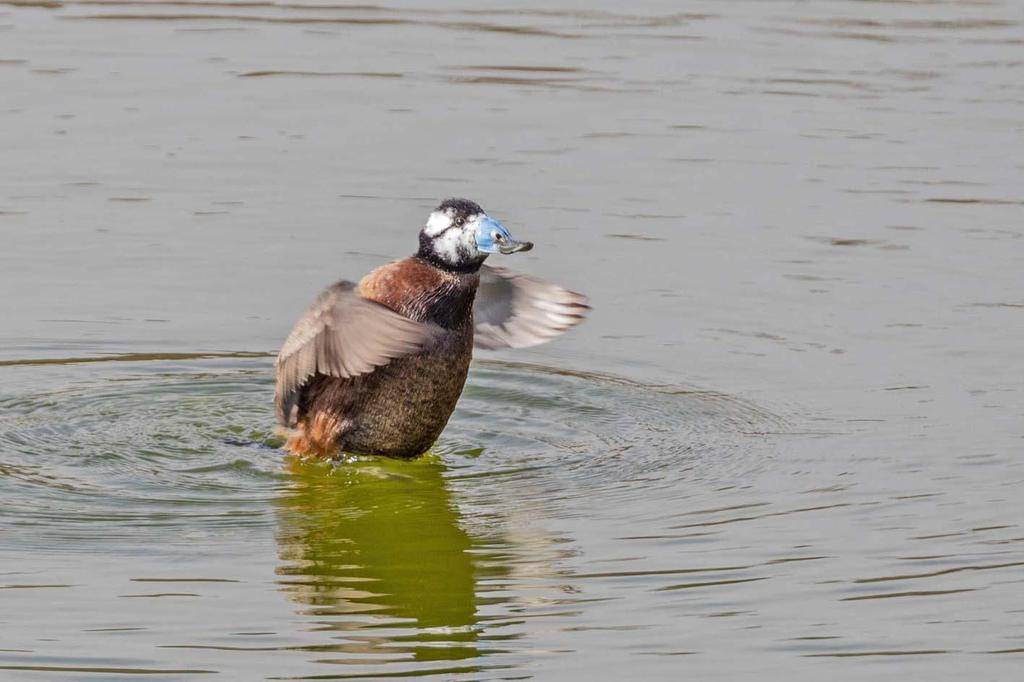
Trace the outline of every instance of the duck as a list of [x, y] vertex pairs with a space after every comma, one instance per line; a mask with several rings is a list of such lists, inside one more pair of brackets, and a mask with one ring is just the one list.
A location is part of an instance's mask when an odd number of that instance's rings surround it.
[[284, 449], [297, 457], [336, 460], [343, 454], [411, 459], [428, 452], [446, 427], [465, 385], [474, 349], [524, 348], [546, 342], [582, 322], [590, 308], [587, 297], [541, 279], [484, 263], [493, 254], [508, 255], [532, 250], [533, 242], [516, 240], [507, 228], [471, 200], [448, 198], [432, 211], [419, 233], [419, 247], [414, 255], [379, 266], [356, 283], [341, 280], [323, 290], [287, 336], [275, 361], [275, 411], [285, 437]]

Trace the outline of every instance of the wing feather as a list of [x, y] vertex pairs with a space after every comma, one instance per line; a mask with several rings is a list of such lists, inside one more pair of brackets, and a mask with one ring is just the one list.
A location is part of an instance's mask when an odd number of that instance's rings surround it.
[[296, 324], [282, 346], [276, 361], [275, 403], [279, 421], [286, 426], [295, 426], [300, 391], [312, 376], [320, 374], [342, 378], [350, 378], [368, 373], [398, 357], [416, 353], [429, 343], [441, 330], [434, 325], [413, 321], [380, 304], [359, 296], [353, 283], [343, 281], [326, 288]]
[[474, 304], [475, 332], [474, 342], [477, 347], [487, 349], [528, 347], [542, 343], [582, 322], [590, 307], [585, 296], [534, 277], [524, 275], [499, 267], [483, 266], [480, 271], [480, 284]]

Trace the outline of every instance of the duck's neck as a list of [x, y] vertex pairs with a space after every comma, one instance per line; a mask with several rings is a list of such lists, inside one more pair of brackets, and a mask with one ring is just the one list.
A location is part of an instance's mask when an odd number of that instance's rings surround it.
[[454, 261], [439, 254], [434, 247], [434, 240], [421, 232], [419, 248], [415, 257], [442, 271], [455, 274], [477, 273], [486, 259], [487, 254], [481, 254], [475, 257], [471, 257], [464, 254], [459, 255], [458, 260]]
[[440, 267], [428, 259], [416, 256], [440, 274], [439, 280], [434, 287], [420, 294], [420, 319], [450, 329], [471, 323], [473, 306], [480, 279], [478, 271], [480, 266], [476, 265], [472, 270]]

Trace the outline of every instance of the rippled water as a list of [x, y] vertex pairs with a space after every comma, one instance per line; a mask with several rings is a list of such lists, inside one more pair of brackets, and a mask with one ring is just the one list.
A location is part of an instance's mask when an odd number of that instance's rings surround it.
[[[35, 381], [49, 373], [66, 385], [28, 396], [18, 390], [0, 397], [0, 451], [5, 453], [0, 493], [5, 501], [6, 549], [25, 557], [52, 550], [78, 555], [65, 582], [40, 582], [37, 569], [5, 573], [13, 613], [48, 628], [54, 613], [38, 608], [40, 590], [60, 590], [61, 612], [71, 603], [76, 645], [90, 650], [133, 633], [133, 654], [86, 666], [72, 656], [47, 657], [55, 670], [79, 668], [173, 672], [183, 649], [203, 652], [189, 670], [238, 671], [284, 676], [325, 674], [309, 663], [343, 664], [354, 677], [383, 672], [455, 674], [519, 668], [540, 651], [557, 652], [547, 634], [539, 642], [531, 619], [552, 620], [565, 630], [586, 609], [608, 598], [591, 596], [576, 582], [642, 578], [662, 590], [748, 582], [739, 567], [628, 570], [629, 558], [612, 560], [610, 568], [583, 571], [570, 567], [581, 558], [575, 540], [555, 527], [580, 516], [592, 522], [611, 505], [635, 504], [638, 489], [672, 499], [707, 486], [728, 486], [765, 463], [765, 428], [779, 428], [779, 419], [723, 395], [532, 365], [489, 362], [477, 364], [451, 427], [431, 454], [413, 463], [358, 456], [337, 466], [284, 461], [270, 433], [272, 389], [270, 360], [225, 357], [167, 360], [142, 356], [102, 363], [7, 364], [9, 378]], [[10, 670], [22, 670], [36, 645], [26, 636], [27, 649], [9, 649]], [[210, 600], [218, 615], [197, 625], [190, 600]], [[98, 589], [109, 599], [140, 599], [140, 606], [95, 608]], [[275, 652], [275, 656], [240, 663], [243, 652]], [[502, 653], [494, 662], [470, 660]], [[98, 545], [104, 556], [86, 559]], [[294, 611], [282, 624], [280, 610]]]
[[[444, 679], [1017, 679], [1024, 654], [1024, 468], [1022, 212], [1024, 208], [1024, 15], [1015, 1], [768, 1], [470, 5], [0, 0], [0, 534], [0, 679], [361, 679], [426, 675]], [[427, 210], [448, 195], [469, 195], [538, 248], [502, 263], [589, 293], [595, 310], [588, 323], [546, 347], [477, 358], [460, 408], [433, 453], [413, 463], [357, 458], [335, 467], [286, 461], [272, 432], [270, 353], [320, 286], [408, 253]]]

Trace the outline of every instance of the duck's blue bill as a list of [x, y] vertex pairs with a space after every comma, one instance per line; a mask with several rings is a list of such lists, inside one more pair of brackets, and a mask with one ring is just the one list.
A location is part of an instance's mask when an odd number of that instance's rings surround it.
[[499, 222], [488, 216], [484, 216], [478, 222], [476, 232], [477, 247], [481, 252], [509, 254], [521, 251], [527, 251], [533, 248], [532, 242], [519, 241], [513, 238], [508, 230]]

